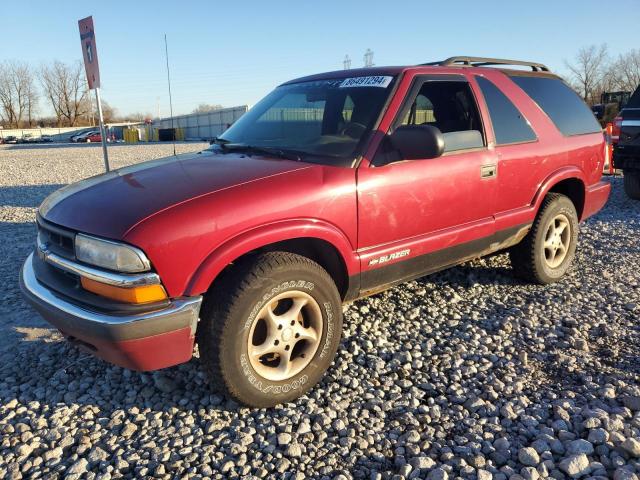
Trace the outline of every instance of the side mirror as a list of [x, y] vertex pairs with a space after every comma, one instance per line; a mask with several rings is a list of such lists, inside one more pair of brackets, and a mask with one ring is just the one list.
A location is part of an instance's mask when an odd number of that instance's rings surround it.
[[442, 133], [438, 128], [428, 125], [403, 125], [396, 128], [394, 132], [390, 134], [389, 139], [394, 149], [396, 149], [404, 160], [425, 159], [437, 158], [443, 154], [445, 146], [444, 138]]

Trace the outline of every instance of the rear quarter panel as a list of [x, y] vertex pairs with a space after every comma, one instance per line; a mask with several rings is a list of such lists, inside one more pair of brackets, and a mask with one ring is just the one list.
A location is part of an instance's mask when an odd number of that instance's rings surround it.
[[[514, 214], [513, 222], [532, 221], [539, 203], [553, 185], [565, 178], [579, 178], [586, 186], [596, 183], [601, 177], [604, 160], [604, 135], [599, 133], [571, 136], [564, 136], [556, 127], [544, 111], [521, 89], [505, 74], [499, 71], [484, 71], [481, 75], [493, 82], [513, 102], [528, 121], [538, 137], [537, 141], [510, 145], [497, 146], [499, 187], [496, 206], [496, 229], [508, 226], [507, 218]], [[490, 127], [488, 131], [489, 141], [495, 143], [493, 132]], [[477, 92], [478, 97], [484, 102], [481, 92]], [[491, 125], [489, 119], [485, 119], [485, 124]]]

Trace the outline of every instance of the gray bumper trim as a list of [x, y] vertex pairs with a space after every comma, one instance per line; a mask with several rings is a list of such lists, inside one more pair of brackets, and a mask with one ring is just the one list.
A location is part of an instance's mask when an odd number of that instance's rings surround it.
[[202, 300], [202, 296], [186, 297], [173, 300], [168, 307], [158, 310], [130, 315], [112, 315], [87, 309], [69, 302], [38, 282], [32, 264], [33, 252], [25, 262], [21, 272], [20, 281], [21, 289], [29, 302], [48, 322], [69, 335], [80, 335], [107, 340], [118, 341], [142, 338], [188, 327], [195, 333]]
[[44, 246], [40, 244], [37, 247], [38, 256], [44, 261], [65, 271], [103, 283], [124, 288], [130, 288], [140, 286], [160, 284], [160, 279], [158, 275], [153, 272], [132, 274], [122, 274], [103, 270], [78, 263], [67, 259], [50, 251]]

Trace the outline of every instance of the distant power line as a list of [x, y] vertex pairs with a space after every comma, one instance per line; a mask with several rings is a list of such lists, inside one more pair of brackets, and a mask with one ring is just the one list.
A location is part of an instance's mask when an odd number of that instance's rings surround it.
[[[369, 47], [364, 54], [363, 58], [364, 62], [364, 67], [370, 67], [374, 66], [373, 59], [374, 53]], [[352, 62], [351, 58], [347, 53], [342, 61], [344, 70], [347, 70], [351, 68]]]
[[370, 67], [374, 66], [373, 59], [374, 52], [370, 49], [368, 48], [365, 53], [364, 56], [364, 66], [366, 67]]

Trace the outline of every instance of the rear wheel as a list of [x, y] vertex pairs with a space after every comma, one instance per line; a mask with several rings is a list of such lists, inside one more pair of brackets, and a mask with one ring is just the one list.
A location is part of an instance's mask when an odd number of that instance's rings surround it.
[[624, 172], [624, 190], [628, 197], [635, 200], [640, 200], [640, 172]]
[[545, 198], [531, 229], [523, 241], [510, 250], [510, 259], [516, 275], [528, 281], [543, 284], [553, 283], [561, 279], [569, 268], [575, 255], [578, 233], [578, 219], [575, 207], [569, 198], [563, 195], [555, 193], [550, 193]]
[[198, 342], [201, 361], [213, 386], [242, 403], [257, 407], [268, 407], [290, 401], [302, 395], [318, 382], [332, 362], [339, 344], [342, 327], [342, 313], [341, 300], [334, 282], [322, 267], [305, 257], [283, 252], [270, 252], [239, 263], [217, 282], [206, 298], [198, 331]]

